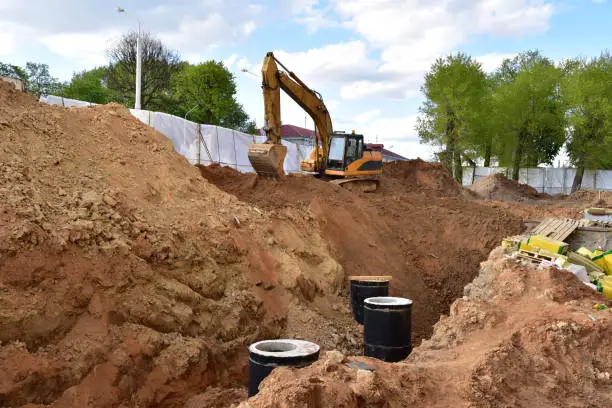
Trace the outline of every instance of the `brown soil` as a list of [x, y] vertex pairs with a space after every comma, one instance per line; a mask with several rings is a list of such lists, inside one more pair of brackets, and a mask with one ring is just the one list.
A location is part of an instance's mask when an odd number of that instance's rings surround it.
[[227, 192], [236, 195], [239, 200], [267, 210], [280, 220], [290, 218], [297, 233], [304, 234], [319, 230], [348, 275], [382, 274], [392, 276], [390, 294], [413, 298], [415, 315], [413, 337], [416, 343], [431, 334], [432, 326], [462, 292], [464, 286], [474, 278], [479, 264], [504, 236], [523, 231], [520, 217], [512, 216], [504, 210], [464, 198], [460, 187], [440, 165], [415, 160], [386, 165], [380, 188], [376, 193], [354, 193], [335, 185], [310, 176], [292, 175], [278, 181], [261, 179], [252, 174], [240, 173], [230, 168], [214, 166], [199, 168], [203, 176]]
[[329, 354], [309, 368], [298, 369], [278, 368], [261, 384], [259, 394], [239, 407], [340, 407], [586, 407], [610, 407], [612, 387], [612, 314], [611, 310], [595, 311], [592, 304], [605, 302], [601, 296], [585, 286], [568, 272], [553, 270], [538, 272], [504, 259], [500, 249], [495, 251], [484, 265], [477, 279], [466, 288], [465, 296], [452, 305], [450, 315], [444, 317], [436, 324], [433, 336], [419, 347], [403, 362], [390, 364], [363, 357], [347, 359], [362, 361], [374, 367], [374, 372], [353, 369], [340, 362], [335, 354]]
[[509, 180], [504, 174], [493, 174], [475, 182], [469, 189], [484, 199], [501, 201], [514, 202], [531, 201], [546, 198], [550, 198], [550, 194], [540, 193], [532, 187], [525, 184], [521, 184], [514, 180]]
[[[341, 287], [344, 272], [317, 234], [294, 235], [290, 221], [275, 220], [203, 180], [198, 170], [176, 153], [168, 139], [132, 117], [126, 108], [114, 104], [80, 109], [40, 105], [33, 97], [14, 91], [8, 84], [0, 83], [0, 406], [15, 407], [30, 403], [58, 407], [114, 407], [122, 405], [145, 407], [179, 407], [197, 393], [246, 386], [247, 372], [246, 345], [258, 339], [294, 335], [289, 329], [296, 324], [288, 319], [300, 307], [308, 311], [299, 316], [305, 323], [302, 332], [318, 326], [319, 311], [299, 305], [320, 297], [326, 300], [320, 304], [331, 315], [328, 328], [344, 335], [335, 343], [321, 341], [322, 346], [350, 349], [360, 331], [346, 311], [334, 311], [335, 294]], [[292, 250], [267, 241], [276, 239], [271, 231], [291, 240]]]
[[222, 167], [196, 168], [174, 150], [169, 140], [131, 116], [126, 108], [113, 104], [79, 109], [40, 105], [35, 99], [0, 82], [0, 407], [224, 407], [244, 399], [247, 376], [247, 345], [256, 340], [279, 337], [303, 338], [319, 343], [324, 350], [336, 349], [353, 355], [361, 352], [362, 328], [353, 321], [348, 306], [347, 275], [392, 274], [391, 294], [414, 299], [414, 345], [431, 335], [433, 325], [476, 275], [479, 264], [504, 236], [521, 232], [523, 217], [534, 208], [481, 200], [475, 202], [440, 165], [416, 161], [386, 165], [379, 192], [370, 194], [354, 193], [312, 177], [290, 176], [278, 181], [263, 180]]

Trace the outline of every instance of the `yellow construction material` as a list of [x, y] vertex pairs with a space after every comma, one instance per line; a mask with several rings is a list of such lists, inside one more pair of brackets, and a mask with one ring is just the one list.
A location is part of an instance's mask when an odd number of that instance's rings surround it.
[[612, 275], [612, 251], [603, 252], [601, 251], [594, 251], [594, 255], [591, 260], [596, 264], [602, 268], [607, 275]]
[[564, 242], [555, 240], [542, 235], [532, 235], [527, 239], [527, 244], [531, 246], [531, 247], [535, 247], [548, 250], [554, 253], [559, 254], [563, 254], [567, 253], [568, 249], [568, 244]]
[[594, 208], [589, 208], [588, 207], [587, 212], [593, 215], [612, 215], [612, 209], [601, 208], [597, 208], [593, 207]]
[[587, 248], [581, 247], [576, 252], [581, 255], [588, 258], [589, 259], [591, 259], [593, 255], [593, 253], [589, 250]]
[[599, 280], [599, 283], [602, 289], [602, 293], [606, 298], [611, 299], [612, 299], [612, 276], [606, 276]]
[[525, 240], [521, 240], [518, 245], [518, 249], [520, 250], [520, 249], [531, 252], [538, 252], [538, 248], [536, 248], [532, 246], [527, 243], [527, 239], [523, 239]]
[[569, 262], [579, 265], [584, 265], [587, 270], [590, 274], [592, 272], [603, 273], [603, 268], [598, 265], [585, 256], [577, 254], [576, 252], [570, 251], [568, 253], [568, 258]]

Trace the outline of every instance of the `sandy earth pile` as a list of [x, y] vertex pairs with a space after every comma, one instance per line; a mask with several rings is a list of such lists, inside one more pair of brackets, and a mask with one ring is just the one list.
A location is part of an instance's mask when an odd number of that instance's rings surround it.
[[[453, 303], [449, 316], [442, 317], [435, 327], [432, 337], [414, 350], [407, 360], [392, 365], [363, 357], [342, 358], [338, 353], [327, 354], [311, 367], [299, 370], [283, 368], [276, 370], [261, 385], [259, 394], [239, 407], [342, 407], [612, 407], [612, 310], [593, 310], [594, 303], [603, 303], [603, 298], [579, 282], [570, 272], [555, 270], [538, 271], [526, 268], [503, 258], [501, 248], [492, 253], [474, 282], [466, 287], [465, 296]], [[349, 360], [360, 360], [374, 367], [374, 372], [349, 368], [345, 363]]]
[[550, 194], [540, 193], [532, 187], [525, 184], [521, 184], [514, 180], [510, 180], [503, 174], [497, 173], [486, 177], [477, 181], [471, 186], [468, 189], [485, 199], [492, 200], [512, 202], [520, 202], [536, 200], [544, 198], [550, 198]]
[[346, 311], [329, 310], [330, 320], [320, 326], [319, 315], [302, 306], [318, 293], [330, 295], [325, 299], [331, 305], [344, 280], [342, 267], [330, 256], [327, 246], [317, 234], [294, 234], [289, 221], [276, 223], [279, 233], [291, 240], [292, 250], [275, 250], [269, 216], [204, 181], [197, 170], [175, 152], [169, 140], [132, 117], [126, 109], [115, 104], [81, 109], [40, 105], [30, 96], [14, 91], [9, 85], [0, 82], [0, 406], [15, 407], [30, 403], [57, 407], [180, 406], [192, 395], [213, 387], [211, 401], [218, 402], [218, 391], [244, 395], [247, 362], [245, 345], [257, 339], [295, 334], [286, 329], [292, 313], [304, 321], [301, 330], [322, 326], [329, 333], [338, 333], [336, 345], [349, 351], [357, 345], [358, 330]]

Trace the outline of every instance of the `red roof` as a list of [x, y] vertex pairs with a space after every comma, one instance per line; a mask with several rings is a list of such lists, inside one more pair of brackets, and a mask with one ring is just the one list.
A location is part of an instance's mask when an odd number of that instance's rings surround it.
[[[281, 137], [291, 137], [314, 138], [314, 131], [312, 130], [293, 125], [281, 125]], [[408, 159], [398, 154], [386, 149], [384, 149], [383, 144], [378, 144], [370, 143], [365, 145], [369, 147], [376, 150], [382, 150], [383, 155], [393, 157], [402, 160], [408, 160]]]
[[408, 159], [400, 155], [389, 150], [383, 148], [384, 145], [382, 144], [367, 143], [366, 146], [371, 149], [380, 151], [381, 149], [383, 154], [384, 155], [392, 157], [403, 160], [408, 160]]
[[314, 138], [314, 131], [296, 126], [292, 125], [281, 125], [281, 137], [301, 137]]

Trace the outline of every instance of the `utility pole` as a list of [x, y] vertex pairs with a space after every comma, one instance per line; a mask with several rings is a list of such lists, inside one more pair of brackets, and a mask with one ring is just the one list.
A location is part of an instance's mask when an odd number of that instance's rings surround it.
[[[136, 68], [135, 99], [135, 109], [140, 110], [141, 108], [141, 87], [142, 65], [141, 37], [141, 24], [138, 18], [138, 28], [136, 48]], [[126, 10], [118, 6], [116, 10], [119, 13], [126, 13]]]
[[136, 68], [136, 77], [135, 94], [136, 92], [135, 99], [135, 109], [140, 110], [141, 108], [141, 78], [142, 70], [141, 39], [141, 30], [140, 21], [138, 21], [138, 28], [137, 45]]

